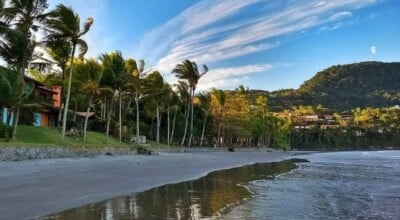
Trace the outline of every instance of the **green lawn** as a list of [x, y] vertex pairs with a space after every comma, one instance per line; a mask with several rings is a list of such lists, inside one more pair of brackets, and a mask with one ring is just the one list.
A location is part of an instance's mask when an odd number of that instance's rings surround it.
[[37, 127], [21, 125], [18, 129], [17, 141], [13, 142], [5, 142], [4, 139], [0, 139], [0, 147], [13, 146], [66, 146], [79, 147], [83, 146], [88, 147], [128, 147], [129, 145], [125, 143], [120, 143], [117, 139], [111, 138], [108, 139], [107, 144], [104, 143], [105, 139], [105, 135], [101, 133], [91, 132], [87, 132], [87, 139], [85, 145], [82, 140], [69, 137], [66, 137], [64, 142], [62, 145], [60, 141], [61, 134], [56, 128], [42, 127]]

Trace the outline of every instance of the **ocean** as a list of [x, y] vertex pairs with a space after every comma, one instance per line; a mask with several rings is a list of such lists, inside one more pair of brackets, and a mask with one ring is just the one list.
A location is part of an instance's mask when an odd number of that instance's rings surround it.
[[371, 151], [367, 152], [348, 152], [318, 153], [307, 155], [300, 155], [296, 157], [307, 159], [310, 163], [294, 163], [290, 160], [275, 163], [251, 165], [237, 168], [213, 172], [206, 176], [196, 180], [162, 186], [142, 192], [92, 204], [43, 217], [42, 219], [286, 219], [400, 219], [400, 151]]

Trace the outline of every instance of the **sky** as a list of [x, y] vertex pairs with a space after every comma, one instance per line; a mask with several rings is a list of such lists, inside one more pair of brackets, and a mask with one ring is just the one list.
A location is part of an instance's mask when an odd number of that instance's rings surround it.
[[80, 15], [82, 21], [89, 17], [94, 18], [94, 24], [85, 38], [89, 46], [88, 57], [96, 57], [100, 54], [120, 50], [125, 58], [144, 59], [150, 68], [159, 70], [168, 82], [174, 83], [176, 79], [171, 72], [175, 65], [186, 59], [194, 61], [200, 66], [206, 64], [210, 71], [200, 79], [198, 87], [201, 91], [210, 88], [233, 89], [240, 85], [254, 89], [272, 90], [292, 88], [297, 88], [305, 81], [320, 71], [333, 65], [365, 61], [400, 62], [400, 0], [218, 0], [53, 0], [49, 0], [49, 7], [53, 8], [60, 3], [70, 6]]

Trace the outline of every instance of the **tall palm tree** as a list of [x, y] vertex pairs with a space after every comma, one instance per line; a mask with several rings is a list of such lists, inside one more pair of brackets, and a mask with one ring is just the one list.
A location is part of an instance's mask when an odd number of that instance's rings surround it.
[[208, 72], [208, 67], [205, 65], [203, 65], [203, 70], [204, 71], [200, 72], [196, 63], [192, 61], [188, 60], [186, 60], [179, 64], [174, 68], [172, 72], [175, 73], [175, 76], [182, 80], [186, 80], [189, 85], [190, 89], [190, 92], [191, 120], [190, 134], [188, 142], [188, 147], [192, 146], [191, 145], [192, 138], [193, 134], [193, 100], [196, 87], [200, 78]]
[[[61, 38], [56, 38], [58, 39], [50, 39], [49, 41], [45, 41], [44, 43], [46, 47], [46, 51], [50, 56], [57, 64], [60, 67], [61, 71], [61, 80], [58, 81], [60, 81], [59, 86], [61, 86], [60, 97], [61, 95], [60, 104], [60, 108], [58, 118], [58, 126], [61, 126], [62, 108], [64, 104], [64, 86], [63, 88], [62, 84], [64, 81], [65, 75], [67, 68], [67, 64], [71, 54], [72, 50], [72, 49], [69, 42], [65, 39]], [[56, 76], [56, 74], [53, 75]]]
[[163, 78], [159, 72], [158, 71], [154, 71], [146, 77], [146, 86], [148, 89], [148, 102], [152, 104], [155, 108], [156, 117], [157, 121], [157, 126], [156, 139], [158, 145], [160, 141], [160, 135], [161, 117], [161, 113], [164, 109], [167, 104], [168, 98], [168, 92], [170, 88], [168, 84], [165, 83]]
[[116, 51], [108, 54], [102, 54], [99, 59], [101, 60], [104, 68], [103, 76], [100, 84], [105, 87], [109, 88], [113, 91], [113, 95], [108, 97], [107, 105], [109, 110], [107, 113], [107, 115], [106, 141], [108, 141], [110, 124], [114, 101], [114, 95], [118, 96], [119, 103], [119, 107], [120, 111], [119, 110], [120, 137], [121, 139], [121, 126], [122, 122], [121, 115], [121, 102], [123, 90], [124, 85], [127, 79], [127, 76], [125, 68], [125, 61], [120, 51]]
[[[187, 132], [189, 118], [190, 106], [190, 95], [189, 86], [187, 82], [185, 81], [181, 81], [181, 80], [177, 82], [179, 83], [175, 85], [177, 89], [182, 103], [185, 103], [187, 106], [185, 110], [185, 123], [184, 134], [182, 138], [181, 145], [182, 146], [184, 146], [186, 136]], [[176, 126], [173, 126], [173, 128], [171, 138], [172, 139], [174, 132], [174, 127]]]
[[[10, 66], [16, 69], [19, 74], [23, 84], [24, 84], [23, 76], [25, 75], [25, 71], [32, 56], [36, 43], [32, 34], [40, 29], [40, 24], [45, 18], [46, 16], [44, 12], [48, 5], [46, 0], [32, 0], [28, 1], [24, 0], [13, 0], [7, 1], [2, 0], [0, 3], [0, 55], [8, 64]], [[13, 119], [13, 132], [12, 139], [15, 140], [17, 135], [17, 127], [19, 122], [20, 106], [17, 106], [14, 111]]]
[[100, 82], [102, 75], [103, 71], [103, 67], [97, 60], [93, 59], [88, 59], [75, 68], [76, 76], [78, 76], [74, 79], [78, 85], [80, 91], [87, 95], [88, 101], [88, 105], [85, 117], [83, 132], [83, 141], [86, 142], [86, 134], [89, 114], [94, 102], [94, 99], [102, 93], [106, 89], [100, 87]]
[[201, 138], [200, 141], [200, 147], [202, 147], [204, 139], [205, 129], [207, 121], [207, 118], [211, 108], [211, 97], [210, 93], [205, 92], [198, 94], [198, 97], [200, 101], [200, 106], [204, 113], [205, 114], [204, 119], [203, 125]]
[[63, 116], [62, 129], [61, 141], [63, 142], [65, 137], [67, 117], [68, 109], [70, 100], [71, 88], [72, 77], [74, 62], [75, 53], [78, 45], [80, 52], [78, 56], [82, 57], [87, 53], [88, 47], [86, 43], [82, 38], [90, 29], [93, 23], [93, 18], [88, 18], [81, 28], [80, 23], [80, 19], [79, 15], [75, 13], [72, 9], [62, 4], [58, 4], [56, 8], [48, 14], [48, 18], [45, 22], [47, 29], [49, 33], [46, 38], [46, 41], [55, 41], [58, 39], [63, 39], [69, 42], [72, 49], [70, 59], [69, 74], [67, 90], [67, 94]]
[[223, 108], [225, 104], [226, 100], [226, 95], [224, 91], [222, 90], [213, 89], [212, 92], [212, 96], [213, 96], [215, 101], [218, 106], [217, 112], [218, 118], [218, 126], [217, 143], [217, 147], [219, 147], [221, 143], [221, 130], [222, 122]]
[[139, 102], [142, 97], [143, 97], [142, 93], [143, 93], [142, 89], [143, 85], [143, 77], [152, 70], [148, 69], [145, 69], [145, 64], [144, 60], [139, 60], [137, 61], [133, 59], [128, 59], [125, 64], [125, 67], [128, 73], [131, 77], [131, 81], [130, 86], [133, 91], [134, 95], [135, 104], [136, 110], [136, 142], [138, 143], [140, 135], [140, 109]]

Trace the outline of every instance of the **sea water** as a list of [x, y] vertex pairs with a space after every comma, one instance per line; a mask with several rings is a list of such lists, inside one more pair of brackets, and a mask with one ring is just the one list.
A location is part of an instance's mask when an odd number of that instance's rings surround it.
[[311, 162], [298, 164], [299, 168], [270, 180], [266, 179], [253, 181], [247, 186], [254, 196], [249, 200], [230, 210], [222, 219], [331, 219], [400, 219], [400, 151], [376, 151], [372, 152], [345, 152], [313, 154], [305, 157]]
[[348, 152], [320, 153], [296, 157], [308, 159], [311, 163], [299, 163], [295, 165], [290, 161], [267, 164], [258, 164], [214, 172], [200, 179], [174, 184], [167, 185], [142, 192], [97, 203], [69, 210], [44, 217], [42, 219], [286, 219], [400, 219], [400, 151], [383, 151], [381, 152]]

